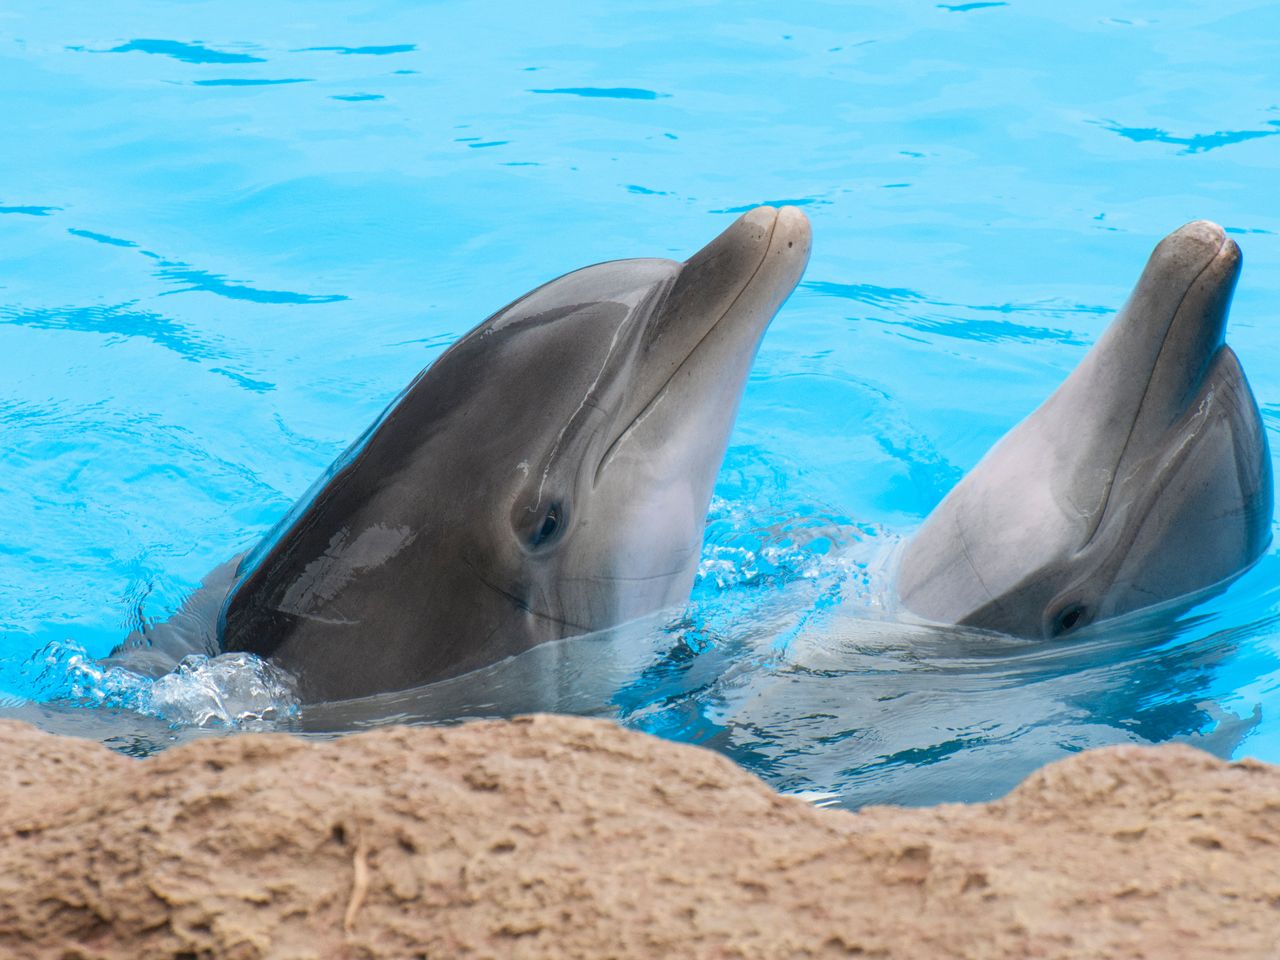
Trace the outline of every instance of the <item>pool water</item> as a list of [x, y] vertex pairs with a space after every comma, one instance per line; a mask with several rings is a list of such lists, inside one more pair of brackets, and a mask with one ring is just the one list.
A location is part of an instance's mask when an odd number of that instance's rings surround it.
[[[841, 804], [979, 799], [1000, 794], [1041, 763], [1099, 743], [1187, 740], [1228, 755], [1280, 760], [1280, 549], [1175, 624], [1141, 616], [1065, 645], [1022, 644], [903, 626], [887, 610], [894, 549], [989, 446], [1051, 391], [1109, 322], [1159, 238], [1191, 218], [1218, 220], [1242, 246], [1245, 263], [1228, 334], [1254, 386], [1274, 451], [1280, 448], [1280, 92], [1280, 7], [1262, 3], [875, 3], [627, 3], [120, 2], [68, 8], [17, 0], [0, 11], [0, 106], [7, 123], [0, 190], [0, 711], [140, 752], [227, 725], [315, 730], [550, 708], [614, 717], [635, 728], [719, 749], [780, 788]], [[93, 666], [132, 628], [167, 617], [212, 568], [254, 543], [419, 369], [483, 317], [547, 279], [596, 260], [690, 254], [753, 204], [801, 205], [814, 223], [814, 253], [805, 278], [764, 339], [708, 521], [703, 570], [689, 607], [601, 637], [567, 641], [460, 685], [299, 712], [283, 680], [259, 663], [197, 663], [158, 684]]]

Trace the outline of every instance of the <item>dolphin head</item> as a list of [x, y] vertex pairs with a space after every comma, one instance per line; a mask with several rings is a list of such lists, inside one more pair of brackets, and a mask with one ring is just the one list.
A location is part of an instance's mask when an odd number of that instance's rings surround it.
[[1008, 433], [938, 506], [906, 548], [898, 592], [907, 609], [930, 619], [986, 628], [1025, 637], [1060, 637], [1093, 622], [1206, 589], [1234, 575], [1256, 559], [1268, 543], [1273, 498], [1270, 458], [1257, 406], [1234, 352], [1223, 342], [1226, 317], [1241, 263], [1240, 250], [1216, 224], [1196, 220], [1165, 238], [1156, 248], [1126, 305], [1072, 374], [1045, 403]]
[[764, 330], [803, 272], [809, 250], [809, 222], [797, 209], [761, 207], [748, 212], [688, 261], [626, 260], [595, 265], [558, 278], [509, 305], [464, 336], [417, 378], [246, 561], [219, 618], [222, 645], [272, 657], [296, 674], [308, 699], [329, 699], [409, 687], [485, 665], [546, 640], [599, 629], [686, 601], [698, 561], [706, 511], [747, 375]]

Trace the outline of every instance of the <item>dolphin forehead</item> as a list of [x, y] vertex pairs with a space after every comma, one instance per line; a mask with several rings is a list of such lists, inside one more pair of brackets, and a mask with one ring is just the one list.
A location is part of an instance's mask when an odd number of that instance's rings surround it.
[[644, 309], [646, 317], [659, 306], [681, 269], [679, 262], [658, 258], [638, 258], [603, 262], [573, 271], [544, 284], [498, 311], [459, 342], [464, 343], [473, 337], [484, 337], [501, 332], [513, 332], [523, 326], [568, 315], [576, 308], [597, 303], [616, 303], [632, 311]]
[[438, 361], [428, 377], [454, 389], [440, 401], [451, 408], [462, 407], [461, 397], [470, 395], [467, 414], [474, 425], [485, 429], [494, 445], [510, 447], [525, 462], [546, 468], [548, 460], [581, 462], [588, 458], [583, 445], [603, 442], [609, 424], [621, 414], [644, 362], [642, 346], [679, 276], [681, 265], [668, 259], [633, 259], [601, 263], [560, 277], [514, 302], [474, 330]]

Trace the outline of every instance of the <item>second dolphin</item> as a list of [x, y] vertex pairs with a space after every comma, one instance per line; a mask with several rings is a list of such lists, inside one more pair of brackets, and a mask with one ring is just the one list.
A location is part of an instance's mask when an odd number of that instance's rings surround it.
[[1229, 578], [1257, 560], [1269, 541], [1273, 502], [1271, 461], [1259, 411], [1236, 355], [1223, 341], [1227, 312], [1240, 268], [1240, 250], [1216, 224], [1196, 220], [1170, 235], [1157, 246], [1125, 307], [1071, 375], [1044, 404], [1011, 430], [939, 504], [908, 544], [899, 575], [899, 596], [907, 609], [930, 620], [979, 627], [1023, 637], [1057, 638], [1094, 622], [1204, 590]]

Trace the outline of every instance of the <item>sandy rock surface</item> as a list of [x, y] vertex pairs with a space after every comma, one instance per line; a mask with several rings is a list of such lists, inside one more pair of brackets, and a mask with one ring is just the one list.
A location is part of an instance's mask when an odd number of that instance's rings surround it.
[[1251, 762], [1228, 764], [1186, 747], [1103, 749], [1044, 768], [1001, 802], [920, 810], [877, 807], [855, 815], [784, 798], [718, 755], [582, 719], [543, 716], [449, 728], [395, 728], [322, 743], [269, 734], [200, 741], [141, 762], [13, 722], [0, 723], [0, 957], [9, 958], [573, 958], [642, 957], [1147, 958], [1280, 957], [1280, 769]]

